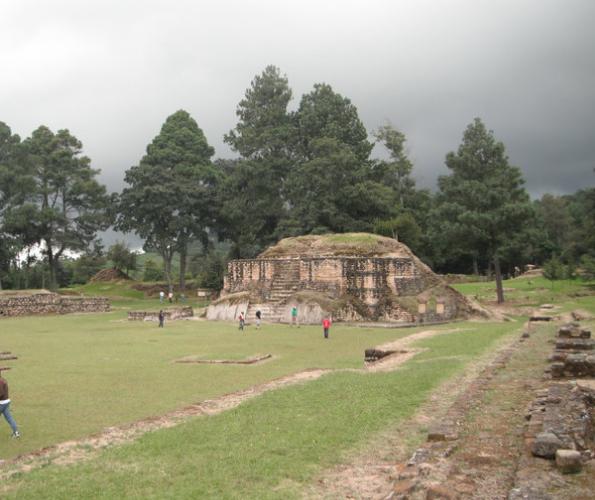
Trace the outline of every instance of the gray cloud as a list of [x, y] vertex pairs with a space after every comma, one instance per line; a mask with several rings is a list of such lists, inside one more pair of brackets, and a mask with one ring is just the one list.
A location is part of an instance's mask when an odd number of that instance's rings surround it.
[[252, 78], [268, 64], [276, 64], [288, 77], [295, 96], [293, 107], [315, 82], [326, 82], [355, 103], [369, 132], [389, 120], [406, 134], [419, 185], [434, 188], [437, 176], [447, 172], [443, 162], [446, 152], [458, 148], [464, 128], [478, 115], [506, 145], [511, 161], [522, 168], [531, 194], [571, 192], [594, 184], [595, 131], [595, 34], [591, 25], [595, 15], [595, 4], [589, 0], [526, 0], [390, 1], [238, 0], [211, 2], [175, 1], [66, 1], [38, 2], [25, 0], [4, 4], [0, 22], [0, 119], [24, 137], [42, 123], [54, 129], [68, 128], [83, 141], [86, 150], [110, 190], [121, 190], [124, 171], [137, 162], [167, 116], [180, 108], [190, 111], [221, 158], [232, 156], [222, 136], [236, 124], [235, 108]]

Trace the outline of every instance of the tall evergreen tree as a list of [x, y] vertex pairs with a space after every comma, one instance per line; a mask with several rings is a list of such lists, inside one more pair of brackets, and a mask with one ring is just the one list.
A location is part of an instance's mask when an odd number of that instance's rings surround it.
[[254, 78], [237, 108], [236, 113], [239, 120], [235, 128], [225, 136], [225, 141], [242, 157], [237, 161], [220, 163], [221, 170], [226, 173], [226, 180], [220, 192], [223, 207], [220, 220], [221, 232], [234, 242], [232, 251], [235, 256], [250, 256], [273, 240], [279, 223], [286, 215], [286, 181], [293, 164], [296, 135], [294, 122], [287, 108], [292, 97], [287, 78], [274, 66], [268, 66], [262, 73]]
[[368, 141], [368, 135], [364, 125], [359, 118], [356, 106], [348, 99], [335, 92], [329, 84], [315, 84], [313, 90], [302, 97], [296, 116], [296, 120], [299, 128], [299, 150], [304, 160], [311, 160], [319, 156], [320, 150], [315, 143], [322, 139], [333, 139], [338, 143], [348, 147], [360, 164], [367, 161], [374, 145]]
[[109, 198], [106, 193], [106, 188], [95, 179], [100, 171], [91, 168], [90, 159], [82, 154], [82, 143], [67, 130], [60, 130], [55, 133], [45, 126], [41, 126], [32, 133], [31, 137], [25, 140], [23, 144], [26, 155], [26, 165], [20, 167], [22, 183], [29, 187], [22, 204], [15, 204], [10, 213], [12, 231], [20, 235], [27, 244], [34, 242], [39, 243], [47, 259], [50, 275], [49, 285], [53, 290], [57, 285], [57, 274], [65, 251], [84, 251], [95, 238], [98, 231], [106, 229], [111, 222]]
[[188, 247], [191, 240], [195, 238], [206, 243], [209, 229], [213, 224], [216, 213], [216, 188], [219, 176], [210, 159], [215, 152], [194, 120], [185, 110], [180, 110], [167, 118], [159, 133], [147, 147], [147, 152], [138, 165], [130, 168], [125, 175], [125, 181], [129, 186], [121, 192], [116, 228], [125, 231], [136, 231], [145, 241], [145, 247], [156, 249], [163, 258], [165, 275], [171, 291], [172, 287], [172, 258], [177, 251], [180, 255], [180, 288], [184, 289]]
[[388, 123], [378, 129], [375, 134], [376, 139], [388, 150], [390, 157], [390, 161], [379, 161], [375, 168], [380, 176], [383, 183], [394, 189], [399, 209], [402, 211], [407, 208], [411, 208], [412, 203], [409, 202], [415, 197], [415, 182], [411, 175], [413, 165], [407, 155], [405, 148], [406, 139], [404, 134]]
[[6, 123], [0, 122], [0, 291], [2, 287], [3, 277], [8, 273], [11, 263], [22, 247], [22, 240], [11, 229], [11, 222], [7, 219], [13, 206], [22, 203], [27, 190], [20, 181], [22, 177], [20, 170], [22, 163], [22, 151], [20, 137], [13, 133]]
[[346, 98], [337, 93], [328, 84], [316, 84], [312, 92], [302, 97], [295, 119], [299, 129], [299, 144], [297, 150], [299, 161], [289, 175], [287, 188], [290, 216], [285, 222], [286, 231], [295, 234], [328, 232], [361, 231], [371, 230], [375, 219], [388, 217], [392, 211], [392, 196], [390, 187], [375, 179], [369, 156], [373, 145], [367, 140], [367, 132], [358, 115], [356, 107]]
[[439, 177], [438, 209], [436, 221], [439, 225], [439, 230], [459, 246], [474, 254], [484, 253], [493, 263], [496, 277], [498, 302], [504, 302], [500, 261], [502, 250], [513, 235], [524, 231], [532, 216], [533, 212], [520, 170], [510, 164], [503, 144], [494, 138], [493, 132], [488, 131], [480, 119], [476, 118], [465, 130], [462, 142], [457, 151], [448, 153], [446, 157], [446, 164], [452, 174]]

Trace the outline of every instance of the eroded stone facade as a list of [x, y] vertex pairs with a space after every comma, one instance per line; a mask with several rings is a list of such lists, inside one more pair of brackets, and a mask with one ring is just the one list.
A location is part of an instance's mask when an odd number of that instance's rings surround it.
[[[250, 296], [240, 301], [233, 311], [261, 309], [269, 320], [288, 320], [290, 306], [296, 304], [295, 295], [299, 292], [317, 292], [331, 299], [346, 299], [344, 308], [334, 312], [335, 319], [353, 320], [370, 319], [409, 322], [450, 320], [461, 314], [461, 296], [447, 286], [428, 268], [417, 259], [409, 256], [396, 257], [304, 256], [284, 258], [262, 258], [230, 261], [224, 283], [222, 298], [248, 292]], [[304, 304], [301, 311], [307, 311], [317, 317], [324, 313], [324, 308]], [[213, 319], [224, 319], [219, 311], [224, 308], [212, 307]], [[409, 298], [408, 307], [404, 307], [402, 298]], [[427, 293], [433, 289], [435, 293]]]
[[37, 294], [0, 296], [0, 317], [6, 317], [51, 314], [63, 314], [83, 312], [106, 312], [110, 310], [110, 304], [109, 299], [102, 297], [90, 297], [64, 296], [53, 293], [35, 293]]

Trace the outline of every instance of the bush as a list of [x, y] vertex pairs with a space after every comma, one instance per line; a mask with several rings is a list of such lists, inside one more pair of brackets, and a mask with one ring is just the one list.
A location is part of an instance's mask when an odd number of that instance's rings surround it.
[[159, 281], [163, 280], [164, 276], [163, 270], [158, 265], [156, 262], [150, 259], [147, 259], [144, 266], [143, 281], [148, 281], [150, 282], [155, 281]]
[[592, 280], [595, 279], [595, 258], [588, 255], [583, 255], [580, 262], [581, 272], [582, 277], [588, 280]]

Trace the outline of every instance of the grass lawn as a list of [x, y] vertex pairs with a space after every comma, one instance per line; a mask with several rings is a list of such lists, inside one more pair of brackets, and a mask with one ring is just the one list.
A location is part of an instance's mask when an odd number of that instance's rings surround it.
[[[325, 342], [318, 327], [292, 328], [265, 324], [259, 331], [249, 326], [243, 335], [233, 323], [198, 321], [166, 322], [166, 328], [160, 329], [152, 322], [127, 322], [124, 311], [118, 310], [112, 313], [3, 319], [1, 323], [0, 350], [12, 351], [20, 359], [4, 363], [14, 368], [5, 375], [10, 384], [14, 415], [27, 438], [17, 442], [5, 440], [0, 448], [0, 460], [65, 440], [85, 436], [106, 427], [164, 413], [170, 410], [309, 368], [345, 368], [362, 366], [364, 349], [395, 338], [409, 334], [412, 330], [370, 329], [335, 327], [332, 332], [332, 342]], [[179, 364], [173, 361], [186, 355], [207, 359], [237, 359], [269, 353], [276, 357], [265, 363], [252, 366]], [[0, 440], [10, 429], [1, 421]]]
[[[431, 349], [392, 373], [363, 374], [351, 372], [332, 373], [310, 383], [267, 393], [221, 415], [197, 418], [178, 427], [149, 434], [133, 444], [104, 451], [97, 459], [71, 467], [50, 466], [7, 481], [5, 494], [25, 498], [153, 497], [192, 498], [203, 496], [224, 498], [243, 497], [259, 498], [292, 496], [321, 468], [337, 462], [346, 453], [363, 444], [368, 436], [411, 415], [432, 389], [489, 348], [493, 342], [518, 328], [518, 323], [466, 323], [464, 331], [422, 342]], [[163, 331], [151, 323], [122, 321], [122, 311], [110, 313], [2, 320], [2, 348], [20, 356], [7, 376], [11, 386], [14, 414], [23, 432], [22, 440], [10, 441], [8, 426], [4, 425], [0, 458], [8, 458], [62, 441], [83, 437], [107, 427], [141, 419], [308, 368], [361, 368], [364, 349], [417, 331], [413, 329], [373, 329], [333, 326], [330, 341], [323, 341], [320, 328], [266, 325], [259, 331], [249, 327], [243, 335], [234, 324], [199, 321], [170, 322]], [[242, 358], [271, 352], [276, 358], [268, 362], [253, 366], [176, 364], [175, 359], [192, 354], [207, 359]]]
[[[338, 369], [315, 381], [268, 392], [222, 414], [196, 418], [175, 427], [150, 433], [133, 443], [104, 450], [95, 459], [69, 466], [50, 465], [12, 478], [0, 485], [1, 498], [298, 498], [310, 481], [326, 468], [337, 464], [391, 427], [411, 416], [439, 384], [465, 369], [468, 364], [490, 351], [496, 341], [518, 332], [522, 320], [499, 323], [457, 323], [458, 332], [419, 341], [417, 345], [428, 348], [392, 373], [365, 373], [343, 370], [362, 367], [364, 349], [426, 329], [452, 329], [453, 325], [407, 329], [357, 328], [334, 324], [330, 341], [324, 341], [320, 327], [291, 328], [286, 325], [264, 325], [260, 331], [250, 326], [241, 334], [234, 323], [197, 321], [168, 322], [163, 330], [153, 323], [124, 321], [127, 308], [159, 309], [158, 300], [146, 300], [122, 292], [123, 285], [95, 285], [97, 292], [114, 297], [113, 313], [4, 319], [0, 323], [0, 350], [10, 350], [20, 358], [7, 363], [15, 369], [5, 374], [11, 386], [14, 414], [24, 435], [20, 441], [9, 440], [9, 426], [0, 422], [0, 459], [8, 459], [52, 444], [88, 436], [104, 428], [132, 422], [309, 368]], [[586, 296], [592, 285], [579, 282], [555, 283], [554, 292], [546, 299], [549, 283], [533, 278], [507, 281], [508, 297], [519, 303], [555, 302], [565, 310], [580, 308], [595, 313], [595, 295]], [[174, 360], [191, 355], [203, 359], [240, 359], [270, 353], [274, 359], [258, 365], [177, 364]], [[494, 283], [474, 283], [455, 286], [463, 292], [488, 297]]]
[[[517, 305], [536, 306], [546, 303], [550, 303], [573, 300], [577, 297], [592, 295], [595, 293], [595, 281], [585, 281], [581, 279], [550, 281], [542, 277], [520, 277], [503, 281], [504, 293], [506, 302]], [[479, 282], [455, 284], [451, 286], [466, 295], [472, 296], [482, 302], [496, 302], [496, 285], [494, 280], [490, 282]]]

